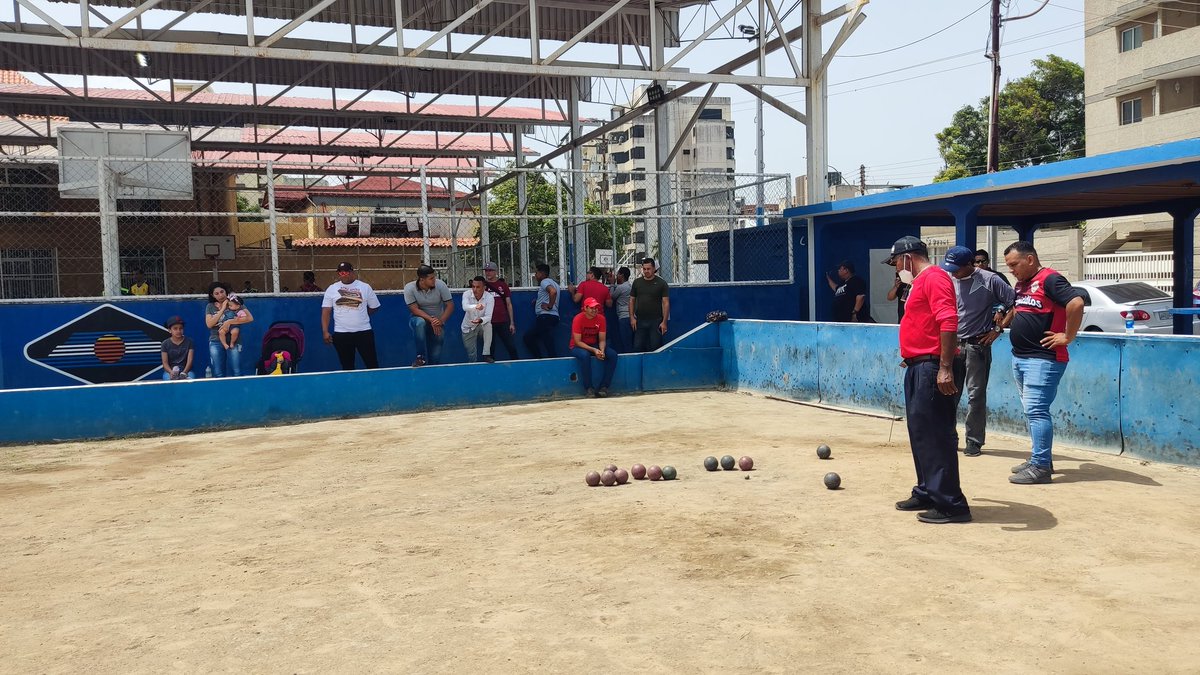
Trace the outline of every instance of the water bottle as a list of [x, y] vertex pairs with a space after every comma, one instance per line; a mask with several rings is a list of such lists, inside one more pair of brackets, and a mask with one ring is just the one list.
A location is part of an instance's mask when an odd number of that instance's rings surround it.
[[1125, 333], [1128, 335], [1133, 335], [1135, 332], [1134, 326], [1135, 322], [1132, 313], [1126, 315], [1125, 320]]
[[205, 374], [205, 378], [212, 378], [213, 374], [212, 373], [212, 369], [211, 365], [206, 367]]

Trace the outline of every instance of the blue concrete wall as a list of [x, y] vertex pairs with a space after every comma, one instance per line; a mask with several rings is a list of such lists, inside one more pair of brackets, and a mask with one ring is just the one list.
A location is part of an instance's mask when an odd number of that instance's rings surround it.
[[[0, 334], [0, 389], [81, 385], [78, 381], [28, 361], [23, 353], [26, 343], [98, 307], [102, 302], [61, 302], [0, 304], [0, 322], [6, 327]], [[704, 322], [707, 312], [721, 308], [736, 318], [796, 319], [800, 314], [804, 296], [799, 286], [787, 283], [737, 286], [690, 286], [671, 289], [672, 315], [666, 340], [672, 340]], [[307, 344], [300, 372], [307, 373], [339, 370], [334, 349], [322, 342], [320, 323], [320, 294], [291, 294], [284, 296], [246, 296], [256, 322], [243, 327], [244, 367], [252, 373], [252, 362], [259, 356], [263, 334], [274, 321], [298, 321], [304, 326]], [[208, 361], [208, 332], [203, 323], [204, 300], [122, 298], [111, 304], [158, 325], [174, 314], [185, 318], [185, 333], [196, 342], [196, 372], [202, 376]], [[416, 354], [402, 293], [381, 293], [381, 310], [371, 317], [382, 367], [410, 366]], [[522, 357], [529, 357], [521, 338], [532, 324], [534, 291], [516, 291], [513, 301], [518, 327], [516, 341]], [[455, 311], [445, 343], [443, 360], [448, 363], [465, 363], [465, 350], [456, 332], [462, 317], [461, 308]], [[556, 342], [561, 356], [567, 355], [569, 321], [578, 311], [568, 297], [561, 302], [561, 321]], [[456, 305], [461, 301], [461, 291], [455, 294]], [[609, 322], [616, 322], [615, 314], [610, 311]], [[507, 357], [503, 347], [498, 347], [500, 355]]]
[[[568, 398], [582, 395], [575, 358], [561, 358], [481, 364], [466, 364], [340, 372], [168, 382], [161, 381], [0, 391], [0, 443], [87, 439], [253, 426], [324, 419]], [[710, 390], [723, 387], [719, 333], [715, 325], [705, 323], [657, 353], [619, 356], [612, 389], [614, 395], [652, 391], [699, 389]]]

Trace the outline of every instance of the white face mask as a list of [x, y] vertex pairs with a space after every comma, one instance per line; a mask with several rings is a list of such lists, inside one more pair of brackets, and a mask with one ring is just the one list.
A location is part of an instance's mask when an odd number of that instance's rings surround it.
[[915, 277], [914, 273], [910, 270], [903, 267], [903, 261], [909, 257], [903, 255], [897, 263], [897, 273], [902, 283], [907, 284], [912, 284]]

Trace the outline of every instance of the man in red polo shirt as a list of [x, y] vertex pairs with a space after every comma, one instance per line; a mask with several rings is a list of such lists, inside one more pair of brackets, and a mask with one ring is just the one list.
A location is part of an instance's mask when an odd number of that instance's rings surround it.
[[956, 429], [956, 395], [962, 380], [962, 373], [955, 373], [958, 317], [955, 288], [950, 273], [930, 262], [925, 244], [915, 237], [907, 236], [896, 241], [885, 264], [893, 265], [902, 282], [910, 284], [911, 288], [899, 330], [900, 351], [905, 368], [904, 387], [907, 425], [917, 478], [909, 498], [896, 503], [896, 509], [904, 511], [918, 511], [917, 520], [935, 524], [971, 522], [971, 512], [960, 486]]

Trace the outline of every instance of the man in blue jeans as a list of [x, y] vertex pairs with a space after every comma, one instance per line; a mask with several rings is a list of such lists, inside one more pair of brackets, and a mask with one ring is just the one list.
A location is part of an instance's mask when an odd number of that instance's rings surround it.
[[428, 265], [420, 265], [417, 270], [418, 279], [408, 283], [404, 289], [405, 301], [411, 313], [410, 326], [414, 336], [416, 358], [412, 365], [418, 367], [427, 364], [435, 365], [441, 363], [441, 354], [445, 336], [445, 325], [455, 308], [449, 288], [444, 282], [437, 278], [436, 271]]
[[1053, 425], [1050, 410], [1068, 362], [1067, 345], [1074, 340], [1082, 320], [1084, 301], [1067, 280], [1053, 269], [1042, 266], [1031, 242], [1017, 241], [1005, 249], [1005, 262], [1016, 279], [1014, 308], [1004, 319], [1009, 324], [1014, 376], [1027, 420], [1032, 446], [1030, 459], [1013, 467], [1009, 481], [1015, 484], [1050, 484], [1053, 471], [1052, 451]]
[[535, 266], [535, 279], [539, 287], [534, 303], [535, 315], [534, 326], [524, 335], [524, 342], [534, 358], [555, 357], [554, 335], [560, 320], [558, 304], [560, 289], [556, 281], [550, 278], [550, 268], [548, 264], [540, 263]]

